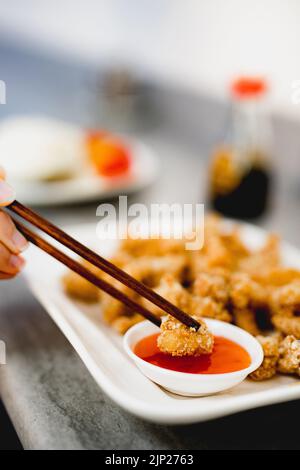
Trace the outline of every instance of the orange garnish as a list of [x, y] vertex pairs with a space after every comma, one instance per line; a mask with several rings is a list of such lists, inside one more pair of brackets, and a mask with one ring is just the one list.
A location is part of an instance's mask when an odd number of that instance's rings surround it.
[[118, 139], [103, 131], [96, 131], [90, 133], [87, 138], [87, 149], [90, 161], [101, 176], [110, 177], [120, 176], [128, 172], [131, 164], [131, 160], [129, 151], [123, 143]]

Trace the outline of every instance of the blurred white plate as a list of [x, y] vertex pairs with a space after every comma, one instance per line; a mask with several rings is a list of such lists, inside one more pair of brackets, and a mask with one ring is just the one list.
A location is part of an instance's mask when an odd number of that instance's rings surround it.
[[158, 159], [149, 147], [139, 141], [130, 139], [122, 138], [130, 150], [132, 159], [132, 169], [130, 174], [120, 177], [112, 179], [105, 179], [94, 174], [89, 170], [71, 179], [57, 182], [30, 182], [10, 181], [15, 188], [17, 193], [17, 198], [27, 205], [40, 206], [46, 206], [61, 205], [75, 203], [81, 203], [109, 198], [122, 194], [126, 194], [140, 190], [154, 182], [158, 175], [159, 165]]
[[[143, 376], [123, 350], [122, 339], [102, 321], [100, 307], [88, 307], [74, 302], [65, 295], [61, 287], [61, 276], [66, 268], [33, 246], [27, 252], [28, 262], [25, 273], [32, 290], [73, 346], [100, 387], [119, 405], [130, 412], [144, 419], [160, 423], [190, 423], [204, 421], [249, 409], [300, 398], [300, 379], [286, 376], [278, 376], [268, 381], [259, 383], [247, 380], [231, 390], [207, 397], [197, 398], [180, 397], [167, 392]], [[101, 255], [108, 257], [116, 247], [116, 242], [99, 242], [96, 237], [96, 225], [84, 225], [67, 231], [87, 245], [96, 248], [101, 246]], [[264, 232], [253, 226], [245, 225], [243, 231], [245, 242], [251, 247], [259, 246], [264, 240]], [[300, 268], [300, 251], [288, 245], [282, 244], [282, 253], [285, 264]], [[47, 272], [45, 276], [40, 275]]]

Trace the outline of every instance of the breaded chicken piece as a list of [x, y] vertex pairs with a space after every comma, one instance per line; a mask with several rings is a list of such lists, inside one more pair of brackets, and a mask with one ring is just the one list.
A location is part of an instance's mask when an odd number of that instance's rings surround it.
[[267, 290], [251, 279], [251, 278], [248, 274], [244, 273], [237, 272], [237, 273], [232, 274], [230, 282], [230, 299], [234, 307], [238, 309], [245, 309], [251, 306], [255, 308], [257, 307], [261, 307], [267, 304]]
[[221, 268], [219, 268], [209, 271], [205, 271], [199, 272], [192, 286], [192, 291], [196, 296], [205, 297], [210, 297], [216, 301], [220, 302], [224, 304], [228, 302], [229, 298], [229, 272]]
[[192, 296], [192, 297], [188, 311], [191, 315], [194, 315], [200, 317], [204, 317], [211, 318], [226, 322], [232, 322], [232, 316], [225, 306], [209, 297]]
[[158, 338], [157, 343], [160, 350], [173, 356], [198, 356], [204, 354], [209, 354], [213, 351], [214, 339], [212, 334], [208, 329], [206, 323], [198, 317], [193, 317], [201, 324], [199, 329], [197, 332], [194, 328], [190, 328], [168, 315], [163, 321], [161, 327], [161, 333]]
[[[132, 261], [123, 267], [125, 271], [136, 279], [150, 286], [157, 284], [161, 278], [168, 271], [178, 277], [184, 268], [185, 262], [184, 258], [179, 255], [173, 255], [162, 258], [153, 258], [143, 257]], [[132, 314], [125, 305], [107, 294], [103, 294], [101, 302], [104, 319], [109, 323], [115, 322], [116, 319], [121, 316], [130, 316]], [[188, 296], [188, 294], [175, 279], [173, 275], [168, 274], [169, 278], [157, 288], [158, 293], [167, 298], [173, 303], [177, 303], [178, 298], [178, 307], [182, 308], [183, 299], [185, 295]], [[138, 296], [135, 292], [114, 279], [111, 278], [107, 280], [115, 287], [123, 292], [131, 298], [139, 302], [158, 316], [164, 315], [160, 308], [156, 306], [142, 297]]]
[[281, 343], [279, 349], [280, 358], [279, 359], [277, 368], [278, 372], [285, 374], [294, 374], [300, 376], [300, 341], [293, 336], [289, 334]]
[[129, 254], [135, 258], [146, 256], [150, 257], [163, 256], [166, 254], [184, 254], [185, 250], [185, 240], [169, 239], [156, 238], [142, 239], [133, 239], [129, 237], [123, 240], [119, 250]]
[[[158, 286], [154, 290], [154, 291], [177, 307], [184, 311], [189, 311], [190, 307], [191, 300], [191, 296], [187, 290], [178, 282], [172, 274], [167, 274], [162, 277]], [[142, 297], [141, 296], [140, 302], [143, 306], [159, 317], [164, 316], [166, 313], [153, 303]]]
[[125, 334], [128, 329], [138, 323], [144, 320], [144, 317], [139, 314], [134, 314], [130, 316], [127, 316], [123, 315], [118, 317], [114, 320], [112, 321], [111, 325], [118, 333], [122, 335]]
[[[63, 276], [62, 280], [62, 284], [64, 289], [68, 296], [80, 301], [87, 303], [96, 303], [100, 299], [102, 292], [101, 290], [82, 277], [78, 274], [70, 270]], [[101, 270], [84, 260], [82, 260], [81, 264], [98, 277], [102, 277], [103, 274]]]
[[280, 251], [280, 238], [274, 234], [270, 234], [264, 246], [260, 249], [251, 253], [248, 257], [241, 258], [238, 264], [237, 270], [245, 272], [252, 276], [254, 276], [260, 273], [260, 275], [267, 274], [271, 269], [275, 269], [279, 267], [281, 262]]
[[[111, 323], [117, 318], [121, 316], [131, 316], [133, 312], [123, 303], [104, 292], [102, 292], [101, 299], [101, 306], [102, 314], [104, 319], [107, 323]], [[104, 276], [105, 281], [109, 282], [111, 285], [120, 291], [125, 294], [130, 298], [134, 300], [138, 300], [138, 295], [132, 290], [123, 284], [107, 275]]]
[[283, 267], [279, 267], [273, 268], [271, 267], [263, 272], [258, 271], [258, 272], [252, 274], [253, 279], [260, 283], [260, 285], [264, 286], [268, 286], [273, 288], [282, 287], [287, 285], [295, 281], [300, 281], [300, 271], [292, 268]]
[[277, 364], [279, 359], [279, 353], [280, 335], [276, 334], [268, 336], [262, 336], [260, 335], [256, 337], [262, 346], [264, 353], [264, 357], [263, 362], [260, 367], [253, 372], [249, 376], [252, 380], [259, 381], [269, 379], [273, 377], [276, 373]]
[[155, 287], [159, 284], [162, 277], [166, 274], [172, 274], [174, 278], [180, 279], [183, 272], [186, 266], [186, 258], [182, 255], [167, 255], [162, 257], [149, 257], [145, 256], [133, 260], [123, 267], [126, 272], [136, 279], [151, 287]]
[[261, 332], [256, 322], [255, 313], [253, 310], [246, 308], [242, 309], [234, 309], [233, 318], [234, 316], [234, 321], [235, 325], [245, 330], [254, 336], [257, 336], [261, 334]]
[[[165, 275], [161, 280], [160, 285], [154, 289], [158, 294], [165, 298], [177, 307], [193, 316], [212, 318], [224, 321], [229, 322], [233, 319], [227, 309], [221, 304], [209, 297], [202, 297], [190, 294], [172, 275]], [[166, 313], [144, 298], [139, 299], [144, 307], [148, 308], [153, 313], [160, 317]]]
[[282, 311], [282, 312], [271, 317], [272, 323], [276, 329], [285, 335], [292, 335], [296, 337], [296, 339], [300, 339], [300, 317], [296, 316], [291, 311], [287, 312]]
[[291, 282], [278, 288], [273, 290], [270, 296], [270, 302], [272, 313], [272, 318], [271, 320], [275, 328], [277, 329], [285, 335], [293, 335], [298, 339], [300, 339], [300, 319], [299, 315], [300, 307], [300, 279], [296, 279]]
[[300, 280], [295, 280], [283, 286], [273, 290], [271, 294], [270, 299], [272, 310], [276, 313], [280, 312], [283, 310], [296, 310], [300, 309]]

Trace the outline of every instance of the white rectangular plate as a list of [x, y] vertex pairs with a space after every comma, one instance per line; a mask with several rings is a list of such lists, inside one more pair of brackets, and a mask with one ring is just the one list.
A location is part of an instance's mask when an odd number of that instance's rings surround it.
[[[71, 300], [64, 294], [61, 285], [61, 277], [66, 268], [35, 247], [31, 247], [26, 254], [28, 261], [25, 273], [29, 286], [77, 352], [96, 381], [106, 394], [123, 408], [140, 417], [155, 422], [176, 424], [198, 422], [223, 416], [243, 410], [300, 398], [300, 379], [282, 375], [265, 382], [257, 383], [247, 380], [232, 390], [209, 397], [190, 398], [180, 397], [167, 392], [143, 376], [123, 351], [122, 340], [112, 329], [103, 323], [99, 306], [89, 307]], [[106, 256], [113, 252], [117, 244], [110, 242], [99, 242], [96, 237], [94, 224], [66, 229], [77, 239]], [[264, 233], [255, 227], [246, 225], [242, 232], [248, 245], [256, 246], [264, 240]], [[292, 247], [283, 244], [282, 253], [286, 264], [300, 268], [300, 252]]]

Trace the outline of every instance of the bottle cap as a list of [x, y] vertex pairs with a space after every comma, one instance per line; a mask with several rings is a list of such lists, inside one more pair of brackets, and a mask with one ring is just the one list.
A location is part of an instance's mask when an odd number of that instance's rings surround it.
[[233, 81], [230, 88], [233, 96], [239, 99], [247, 99], [256, 98], [262, 95], [266, 92], [268, 87], [265, 79], [258, 77], [241, 76], [243, 77], [239, 77]]

